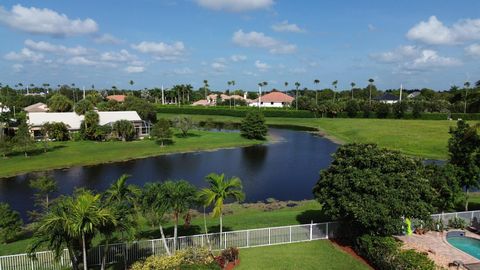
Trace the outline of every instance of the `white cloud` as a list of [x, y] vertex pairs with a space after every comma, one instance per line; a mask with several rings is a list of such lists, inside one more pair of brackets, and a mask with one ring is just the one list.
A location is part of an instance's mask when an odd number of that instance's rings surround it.
[[15, 64], [11, 66], [13, 67], [12, 68], [14, 72], [19, 73], [17, 72], [22, 72], [24, 67], [22, 64]]
[[145, 68], [142, 66], [127, 66], [124, 70], [126, 71], [124, 72], [131, 73], [141, 73], [145, 71]]
[[468, 55], [476, 57], [480, 57], [480, 44], [472, 44], [465, 48], [465, 50], [467, 54]]
[[233, 55], [229, 58], [234, 62], [238, 62], [245, 61], [247, 58], [247, 56], [243, 55]]
[[71, 58], [66, 61], [66, 64], [81, 66], [94, 66], [99, 64], [97, 61], [91, 60], [83, 56], [77, 56]]
[[480, 40], [480, 19], [461, 19], [450, 27], [446, 26], [434, 16], [432, 16], [426, 21], [422, 21], [416, 25], [407, 32], [407, 38], [423, 42], [427, 44], [442, 45], [450, 45], [462, 43], [469, 40]]
[[127, 50], [123, 49], [118, 52], [113, 52], [113, 51], [102, 53], [100, 57], [100, 60], [104, 61], [113, 62], [123, 62], [136, 61], [137, 57], [134, 55], [129, 53]]
[[174, 60], [179, 58], [184, 55], [185, 51], [185, 47], [183, 42], [176, 42], [169, 44], [162, 42], [150, 42], [144, 41], [140, 43], [132, 46], [132, 48], [143, 53], [151, 54], [158, 60]]
[[193, 70], [187, 67], [183, 67], [185, 68], [178, 68], [173, 70], [173, 73], [179, 75], [186, 75], [193, 74]]
[[226, 65], [224, 63], [220, 62], [213, 62], [211, 65], [211, 66], [215, 71], [220, 72], [224, 71], [226, 69]]
[[369, 31], [374, 31], [378, 29], [372, 24], [368, 24], [368, 26], [367, 26]]
[[370, 57], [378, 61], [378, 62], [389, 63], [399, 62], [404, 60], [407, 59], [413, 58], [419, 55], [420, 51], [419, 50], [416, 46], [408, 45], [404, 46], [400, 46], [394, 50], [392, 51], [385, 52], [373, 54], [370, 55]]
[[7, 60], [15, 61], [30, 62], [37, 62], [43, 59], [44, 55], [40, 53], [31, 50], [27, 48], [23, 48], [20, 52], [10, 52], [6, 54], [4, 58]]
[[44, 9], [32, 7], [28, 8], [21, 5], [14, 5], [10, 11], [6, 10], [2, 7], [0, 7], [0, 22], [14, 29], [34, 34], [43, 34], [55, 36], [65, 36], [94, 33], [98, 31], [98, 26], [96, 22], [89, 18], [84, 20], [78, 19], [71, 20], [64, 14], [60, 14], [52, 10], [44, 8]]
[[291, 24], [286, 20], [282, 22], [274, 25], [272, 27], [273, 30], [277, 32], [288, 32], [301, 33], [306, 31], [298, 26], [295, 24]]
[[123, 43], [124, 41], [112, 35], [107, 33], [108, 34], [103, 34], [99, 36], [94, 38], [94, 40], [96, 43], [103, 44], [112, 44], [117, 45]]
[[255, 10], [268, 8], [274, 4], [274, 0], [195, 0], [199, 5], [206, 8], [214, 10], [224, 10], [232, 12], [239, 12]]
[[294, 68], [290, 69], [291, 74], [292, 73], [299, 74], [305, 73], [308, 71], [304, 68], [298, 67], [296, 68]]
[[413, 60], [413, 61], [405, 64], [406, 69], [423, 69], [443, 67], [449, 67], [461, 65], [461, 61], [455, 58], [439, 56], [437, 52], [433, 50], [422, 50], [421, 55]]
[[258, 60], [256, 60], [254, 64], [256, 68], [260, 71], [264, 72], [271, 68], [271, 66], [266, 63], [262, 62]]
[[254, 47], [268, 49], [270, 53], [277, 54], [283, 54], [292, 53], [296, 51], [296, 45], [284, 43], [273, 38], [265, 35], [264, 33], [252, 31], [247, 33], [240, 29], [233, 34], [232, 41], [237, 45], [244, 47]]
[[68, 47], [61, 45], [57, 45], [53, 44], [43, 41], [36, 42], [29, 39], [24, 41], [24, 43], [26, 47], [30, 49], [35, 51], [51, 53], [60, 54], [76, 55], [77, 56], [81, 55], [85, 55], [89, 52], [88, 51], [87, 49], [81, 46], [72, 47]]

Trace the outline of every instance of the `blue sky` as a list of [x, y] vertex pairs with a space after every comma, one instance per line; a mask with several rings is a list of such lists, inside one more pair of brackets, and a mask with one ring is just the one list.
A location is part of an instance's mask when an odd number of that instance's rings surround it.
[[314, 79], [319, 79], [321, 88], [330, 86], [332, 81], [339, 80], [339, 89], [348, 88], [351, 82], [363, 87], [373, 77], [380, 88], [397, 88], [402, 82], [406, 88], [423, 88], [447, 89], [453, 84], [462, 85], [465, 80], [475, 81], [480, 79], [480, 1], [473, 0], [453, 1], [440, 0], [410, 1], [353, 1], [203, 0], [72, 1], [4, 1], [0, 1], [0, 81], [4, 84], [71, 84], [89, 87], [93, 84], [98, 88], [115, 86], [129, 89], [128, 80], [135, 81], [134, 88], [155, 87], [163, 84], [167, 87], [179, 83], [189, 83], [198, 88], [206, 78], [213, 89], [227, 89], [227, 81], [235, 80], [238, 88], [254, 90], [258, 82], [267, 81], [271, 87], [283, 89], [285, 80], [292, 86], [296, 80], [304, 86], [311, 87]]

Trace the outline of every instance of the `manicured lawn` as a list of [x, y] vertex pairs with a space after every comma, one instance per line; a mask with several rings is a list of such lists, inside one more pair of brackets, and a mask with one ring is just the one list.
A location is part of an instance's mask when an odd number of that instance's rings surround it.
[[[455, 126], [456, 121], [438, 120], [407, 120], [385, 119], [348, 119], [340, 118], [336, 119], [326, 118], [315, 119], [301, 118], [282, 118], [272, 117], [267, 119], [267, 124], [278, 125], [286, 125], [303, 126], [317, 128], [328, 137], [340, 143], [350, 143], [354, 142], [365, 143], [375, 143], [382, 147], [400, 151], [405, 154], [415, 156], [432, 159], [447, 159], [447, 144], [450, 136], [448, 132], [450, 127]], [[216, 121], [226, 121], [239, 122], [242, 118], [225, 116], [189, 115], [196, 121], [203, 120], [210, 118]], [[157, 116], [170, 118], [174, 115], [168, 114], [160, 114]]]
[[[225, 210], [226, 215], [223, 222], [225, 231], [256, 228], [280, 226], [308, 223], [312, 220], [315, 222], [328, 221], [323, 217], [320, 204], [313, 200], [299, 202], [293, 207], [288, 207], [284, 205], [280, 208], [275, 210], [266, 210], [264, 206], [257, 204], [246, 206], [238, 204], [227, 204]], [[0, 255], [25, 253], [27, 247], [32, 241], [27, 238], [8, 244], [0, 244]], [[196, 213], [192, 219], [190, 228], [185, 229], [182, 222], [180, 222], [179, 231], [179, 235], [183, 235], [200, 234], [204, 232], [203, 217], [202, 213]], [[150, 228], [143, 217], [139, 217], [139, 225], [137, 229], [136, 239], [149, 239], [160, 238], [160, 234], [157, 228]], [[218, 232], [219, 219], [207, 216], [207, 224], [209, 232]], [[166, 225], [165, 233], [167, 237], [173, 236], [173, 228], [171, 223]], [[98, 243], [102, 239], [95, 239], [94, 243]]]
[[243, 270], [249, 270], [260, 269], [264, 270], [273, 269], [271, 270], [291, 269], [314, 270], [318, 269], [333, 270], [342, 270], [347, 269], [351, 270], [370, 269], [368, 266], [333, 245], [330, 241], [324, 240], [317, 241], [262, 247], [243, 249], [240, 250], [240, 263], [239, 267], [234, 269]]
[[51, 169], [83, 165], [88, 165], [125, 160], [178, 152], [196, 151], [223, 148], [245, 146], [262, 143], [261, 141], [249, 140], [241, 137], [239, 133], [206, 132], [206, 131], [195, 130], [190, 132], [190, 136], [184, 137], [174, 136], [174, 144], [162, 147], [157, 142], [150, 140], [146, 140], [127, 142], [114, 141], [108, 142], [76, 141], [60, 142], [54, 142], [50, 143], [50, 150], [45, 154], [39, 142], [37, 152], [26, 158], [20, 152], [12, 157], [0, 160], [0, 177], [5, 177], [28, 172], [49, 170]]

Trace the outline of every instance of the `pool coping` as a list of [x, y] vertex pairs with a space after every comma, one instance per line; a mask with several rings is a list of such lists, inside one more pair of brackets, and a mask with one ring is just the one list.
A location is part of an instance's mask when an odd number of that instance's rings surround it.
[[447, 239], [448, 232], [453, 231], [461, 231], [465, 233], [466, 234], [462, 237], [467, 237], [475, 239], [480, 241], [480, 235], [472, 232], [466, 229], [465, 230], [455, 229], [457, 230], [453, 230], [447, 231], [447, 233], [443, 235], [442, 240], [445, 244], [456, 250], [477, 261], [480, 262], [480, 258], [477, 258], [466, 252], [450, 244]]

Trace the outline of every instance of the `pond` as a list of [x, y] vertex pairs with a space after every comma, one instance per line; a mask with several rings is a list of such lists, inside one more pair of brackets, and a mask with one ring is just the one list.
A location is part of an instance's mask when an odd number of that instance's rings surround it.
[[[102, 164], [91, 166], [80, 166], [50, 171], [52, 175], [59, 183], [59, 194], [71, 194], [75, 188], [80, 187], [103, 191], [120, 176], [125, 173], [131, 176], [127, 182], [141, 186], [147, 182], [184, 179], [199, 187], [205, 187], [204, 177], [211, 172], [224, 173], [228, 176], [239, 176], [243, 183], [247, 202], [261, 201], [271, 197], [280, 200], [300, 200], [313, 198], [312, 189], [318, 179], [320, 170], [327, 167], [331, 162], [331, 155], [339, 146], [327, 139], [309, 132], [275, 128], [271, 128], [268, 133], [279, 142], [249, 147], [202, 152], [173, 154], [114, 163]], [[27, 211], [33, 209], [33, 192], [28, 185], [29, 179], [36, 178], [37, 174], [32, 173], [5, 179], [0, 179], [0, 200], [8, 203], [25, 218]]]

